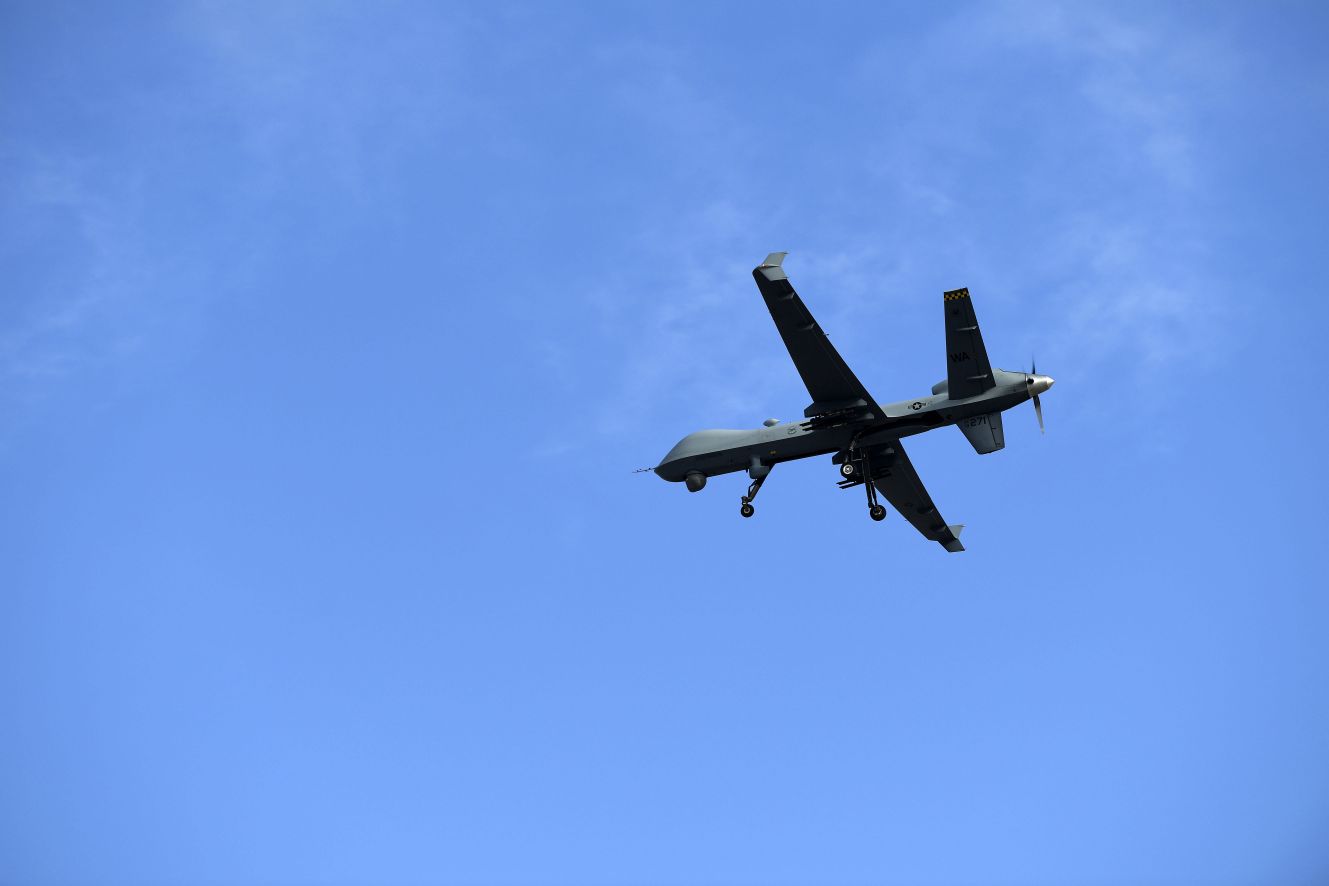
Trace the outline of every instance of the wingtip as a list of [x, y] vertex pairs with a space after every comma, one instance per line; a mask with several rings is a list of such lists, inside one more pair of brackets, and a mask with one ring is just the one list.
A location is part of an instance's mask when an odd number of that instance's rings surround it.
[[771, 252], [759, 266], [760, 268], [775, 267], [781, 267], [784, 259], [788, 253], [786, 252]]
[[943, 542], [943, 546], [950, 553], [962, 552], [966, 549], [960, 541], [959, 537], [965, 526], [964, 524], [952, 524], [947, 527], [952, 537], [949, 541]]

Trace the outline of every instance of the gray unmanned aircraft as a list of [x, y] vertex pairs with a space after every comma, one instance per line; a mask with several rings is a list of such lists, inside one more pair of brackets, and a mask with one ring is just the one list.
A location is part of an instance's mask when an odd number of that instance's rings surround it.
[[653, 470], [663, 480], [685, 483], [690, 492], [700, 491], [710, 477], [746, 469], [751, 482], [739, 509], [745, 518], [754, 515], [752, 503], [774, 464], [831, 453], [841, 473], [840, 488], [865, 487], [870, 517], [879, 522], [887, 513], [877, 496], [882, 495], [924, 536], [954, 553], [965, 550], [958, 537], [964, 524], [948, 525], [938, 512], [900, 442], [901, 438], [948, 425], [957, 425], [979, 455], [1005, 447], [1001, 412], [1032, 399], [1041, 431], [1044, 425], [1039, 395], [1052, 387], [1054, 379], [1035, 373], [1014, 372], [991, 368], [967, 288], [943, 293], [948, 377], [932, 387], [931, 395], [879, 405], [844, 362], [792, 286], [781, 266], [786, 253], [769, 254], [752, 273], [780, 335], [813, 401], [804, 411], [805, 421], [781, 423], [772, 418], [756, 430], [703, 430], [685, 436]]

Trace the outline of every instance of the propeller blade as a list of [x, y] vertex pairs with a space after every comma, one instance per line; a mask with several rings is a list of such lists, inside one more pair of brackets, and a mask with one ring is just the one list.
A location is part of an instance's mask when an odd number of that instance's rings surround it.
[[[1037, 394], [1032, 394], [1031, 398], [1035, 409], [1037, 418], [1041, 433], [1045, 433], [1044, 421], [1041, 406], [1041, 402]], [[1032, 378], [1037, 375], [1036, 361], [1036, 357], [1031, 355], [1030, 371], [1029, 375], [1032, 384]]]

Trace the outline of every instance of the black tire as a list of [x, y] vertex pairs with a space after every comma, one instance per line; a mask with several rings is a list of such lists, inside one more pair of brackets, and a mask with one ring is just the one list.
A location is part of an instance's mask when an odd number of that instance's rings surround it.
[[870, 510], [870, 517], [875, 521], [882, 521], [886, 516], [886, 509], [880, 505], [875, 505]]
[[740, 513], [745, 518], [751, 518], [755, 512], [755, 508], [749, 503], [745, 503], [741, 505]]
[[856, 468], [852, 462], [847, 461], [842, 463], [840, 469], [841, 475], [847, 478], [852, 477], [856, 472]]

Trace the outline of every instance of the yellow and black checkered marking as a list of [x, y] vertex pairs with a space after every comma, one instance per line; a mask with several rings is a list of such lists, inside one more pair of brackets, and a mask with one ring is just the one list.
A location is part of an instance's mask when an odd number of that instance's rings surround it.
[[953, 301], [970, 297], [969, 296], [969, 292], [967, 288], [963, 288], [944, 292], [944, 301]]

